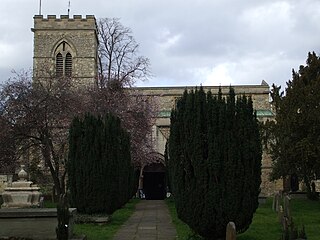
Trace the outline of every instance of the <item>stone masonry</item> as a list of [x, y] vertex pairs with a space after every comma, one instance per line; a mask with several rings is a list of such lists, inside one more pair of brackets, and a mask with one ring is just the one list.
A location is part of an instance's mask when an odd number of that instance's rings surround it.
[[46, 19], [41, 15], [36, 15], [34, 18], [34, 28], [30, 29], [34, 32], [34, 56], [33, 64], [34, 74], [36, 77], [37, 69], [43, 68], [43, 65], [49, 64], [51, 72], [54, 72], [56, 50], [62, 42], [66, 42], [70, 48], [69, 50], [72, 56], [72, 76], [76, 83], [89, 85], [93, 83], [97, 76], [97, 49], [98, 45], [96, 21], [94, 15], [88, 15], [84, 18], [80, 15], [75, 15], [71, 18], [67, 15], [61, 15], [59, 19], [54, 15], [48, 15]]

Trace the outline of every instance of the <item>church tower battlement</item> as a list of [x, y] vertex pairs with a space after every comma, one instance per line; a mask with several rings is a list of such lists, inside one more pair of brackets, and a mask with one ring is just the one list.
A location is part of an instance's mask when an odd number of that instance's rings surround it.
[[78, 84], [92, 85], [94, 83], [97, 76], [97, 64], [98, 56], [97, 54], [98, 44], [96, 18], [92, 15], [86, 15], [86, 17], [82, 17], [81, 15], [74, 15], [72, 19], [67, 15], [61, 15], [58, 17], [55, 15], [48, 15], [46, 19], [41, 15], [34, 15], [34, 28], [31, 29], [34, 34], [34, 54], [33, 63], [34, 77], [37, 77], [37, 73], [40, 69], [49, 65], [50, 72], [52, 72], [57, 77], [70, 77]]
[[88, 15], [84, 18], [80, 15], [73, 15], [73, 18], [71, 18], [67, 15], [60, 15], [60, 18], [55, 15], [48, 15], [47, 18], [44, 18], [43, 15], [36, 15], [35, 14], [34, 19], [35, 28], [40, 29], [51, 29], [55, 30], [60, 29], [65, 29], [67, 25], [68, 29], [80, 29], [95, 30], [96, 28], [96, 21], [94, 15]]

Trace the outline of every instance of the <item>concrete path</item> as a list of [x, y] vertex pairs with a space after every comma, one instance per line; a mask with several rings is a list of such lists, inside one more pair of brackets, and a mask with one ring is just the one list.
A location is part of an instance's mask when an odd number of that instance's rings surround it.
[[135, 212], [121, 228], [117, 233], [114, 238], [116, 240], [171, 240], [176, 239], [176, 232], [175, 228], [172, 223], [171, 217], [166, 203], [162, 200], [141, 200], [136, 206]]

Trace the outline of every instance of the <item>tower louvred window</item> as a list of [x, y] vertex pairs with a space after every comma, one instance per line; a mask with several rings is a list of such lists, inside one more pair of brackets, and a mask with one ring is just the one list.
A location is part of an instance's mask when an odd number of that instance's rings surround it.
[[69, 77], [72, 75], [72, 55], [69, 53], [66, 54], [65, 63], [65, 75]]
[[73, 61], [72, 50], [70, 46], [67, 42], [63, 41], [58, 46], [55, 51], [55, 58], [56, 67], [55, 65], [56, 73], [56, 77], [71, 77], [72, 75], [72, 69]]
[[59, 77], [63, 76], [63, 57], [61, 53], [58, 53], [56, 56], [56, 76]]

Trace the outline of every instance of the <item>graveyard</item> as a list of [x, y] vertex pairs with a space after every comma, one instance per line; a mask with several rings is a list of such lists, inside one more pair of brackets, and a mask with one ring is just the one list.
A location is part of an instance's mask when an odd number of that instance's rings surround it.
[[[270, 86], [263, 80], [260, 85], [166, 87], [132, 87], [136, 76], [147, 74], [148, 60], [140, 57], [139, 67], [132, 70], [127, 69], [135, 55], [125, 55], [134, 52], [137, 48], [130, 31], [121, 25], [118, 19], [101, 19], [97, 21], [94, 15], [80, 16], [34, 15], [34, 65], [32, 76], [25, 72], [1, 86], [0, 99], [2, 105], [0, 118], [1, 168], [0, 239], [41, 240], [45, 239], [74, 240], [86, 239], [91, 240], [107, 239], [124, 240], [139, 239], [222, 240], [293, 240], [300, 239], [317, 240], [319, 235], [319, 171], [319, 136], [320, 58], [313, 52], [308, 53], [307, 64], [294, 71], [285, 93], [277, 86]], [[101, 54], [109, 51], [108, 47], [118, 41], [108, 42], [110, 32], [118, 33], [121, 44], [110, 49], [126, 49], [129, 45], [130, 51], [115, 54], [121, 58], [108, 62], [113, 55]], [[122, 68], [122, 59], [129, 59]]]

